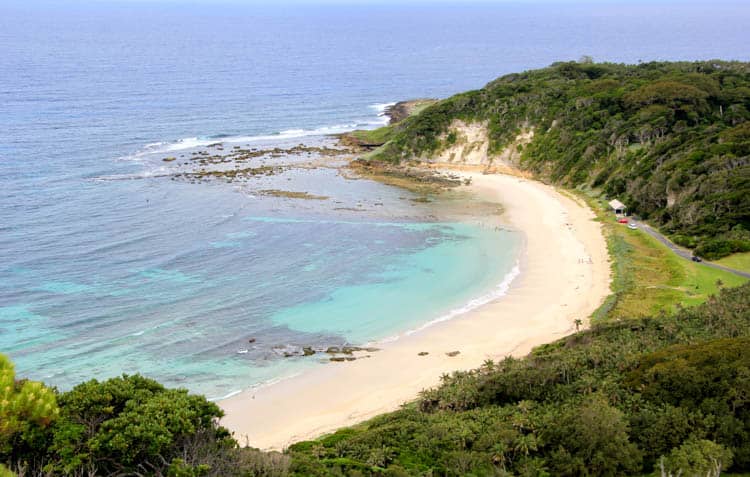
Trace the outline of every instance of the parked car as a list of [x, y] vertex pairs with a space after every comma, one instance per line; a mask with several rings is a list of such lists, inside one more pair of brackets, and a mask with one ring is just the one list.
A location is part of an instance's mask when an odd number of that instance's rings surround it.
[[702, 258], [696, 255], [693, 255], [691, 258], [693, 262], [702, 262]]
[[633, 222], [631, 222], [628, 224], [628, 228], [632, 230], [636, 230], [637, 228], [637, 224]]
[[618, 223], [627, 224], [629, 222], [628, 219], [623, 217], [624, 218], [620, 218], [616, 221], [618, 221]]

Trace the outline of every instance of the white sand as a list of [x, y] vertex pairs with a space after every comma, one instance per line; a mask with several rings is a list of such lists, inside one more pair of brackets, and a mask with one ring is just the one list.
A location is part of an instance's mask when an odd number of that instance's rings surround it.
[[[454, 319], [386, 344], [369, 358], [350, 362], [326, 364], [302, 375], [261, 389], [245, 392], [220, 402], [227, 415], [221, 422], [234, 432], [240, 443], [264, 449], [281, 449], [296, 441], [312, 438], [397, 408], [403, 403], [414, 399], [422, 389], [438, 384], [441, 374], [480, 366], [487, 359], [499, 359], [508, 355], [523, 356], [537, 345], [555, 340], [574, 331], [574, 319], [585, 320], [600, 305], [609, 292], [610, 268], [605, 240], [592, 211], [583, 205], [541, 183], [508, 175], [484, 175], [462, 171], [473, 180], [471, 187], [481, 198], [502, 203], [506, 211], [502, 220], [525, 235], [525, 242], [520, 260], [521, 272], [506, 296]], [[461, 351], [457, 357], [447, 357], [446, 352]], [[428, 356], [417, 356], [420, 351], [430, 352]]]

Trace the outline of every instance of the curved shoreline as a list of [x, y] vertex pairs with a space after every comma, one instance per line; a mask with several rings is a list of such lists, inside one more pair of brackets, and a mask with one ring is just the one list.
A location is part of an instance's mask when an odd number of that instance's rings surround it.
[[[471, 189], [482, 199], [502, 203], [506, 210], [503, 220], [525, 235], [520, 258], [521, 274], [514, 280], [505, 296], [452, 319], [435, 324], [421, 331], [384, 344], [381, 350], [367, 359], [331, 364], [264, 388], [241, 393], [219, 403], [227, 414], [221, 423], [234, 432], [241, 443], [264, 449], [281, 449], [296, 441], [308, 439], [398, 408], [402, 403], [414, 399], [422, 389], [438, 384], [440, 375], [457, 370], [477, 368], [486, 360], [526, 354], [535, 346], [557, 339], [573, 331], [575, 318], [585, 319], [597, 308], [609, 293], [610, 270], [606, 244], [599, 225], [589, 209], [541, 183], [508, 175], [484, 175], [477, 173], [461, 172], [472, 179]], [[461, 351], [457, 356], [447, 356], [452, 351]], [[418, 356], [421, 351], [430, 354]]]

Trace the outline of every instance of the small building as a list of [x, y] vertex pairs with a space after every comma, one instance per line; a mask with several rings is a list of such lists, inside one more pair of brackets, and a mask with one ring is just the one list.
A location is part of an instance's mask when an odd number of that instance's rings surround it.
[[620, 215], [625, 214], [626, 212], [626, 208], [627, 208], [623, 203], [616, 199], [613, 199], [613, 200], [609, 202], [609, 206], [611, 207], [615, 214]]

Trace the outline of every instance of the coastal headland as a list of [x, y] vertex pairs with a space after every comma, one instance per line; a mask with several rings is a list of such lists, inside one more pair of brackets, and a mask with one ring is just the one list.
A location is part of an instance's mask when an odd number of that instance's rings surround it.
[[[600, 305], [609, 292], [610, 268], [605, 239], [593, 212], [586, 206], [542, 183], [507, 174], [485, 174], [464, 170], [456, 173], [471, 181], [466, 187], [480, 200], [501, 203], [505, 211], [501, 219], [505, 225], [523, 233], [524, 241], [518, 264], [520, 271], [505, 296], [451, 320], [435, 324], [419, 331], [402, 335], [397, 340], [375, 344], [381, 350], [365, 359], [330, 364], [293, 378], [260, 388], [249, 390], [220, 402], [226, 414], [222, 421], [234, 434], [240, 443], [263, 449], [282, 449], [296, 441], [312, 438], [392, 410], [417, 397], [420, 391], [439, 384], [441, 374], [478, 367], [486, 360], [527, 354], [533, 347], [559, 338], [575, 330], [575, 320], [585, 320]], [[487, 220], [476, 216], [477, 221]]]

